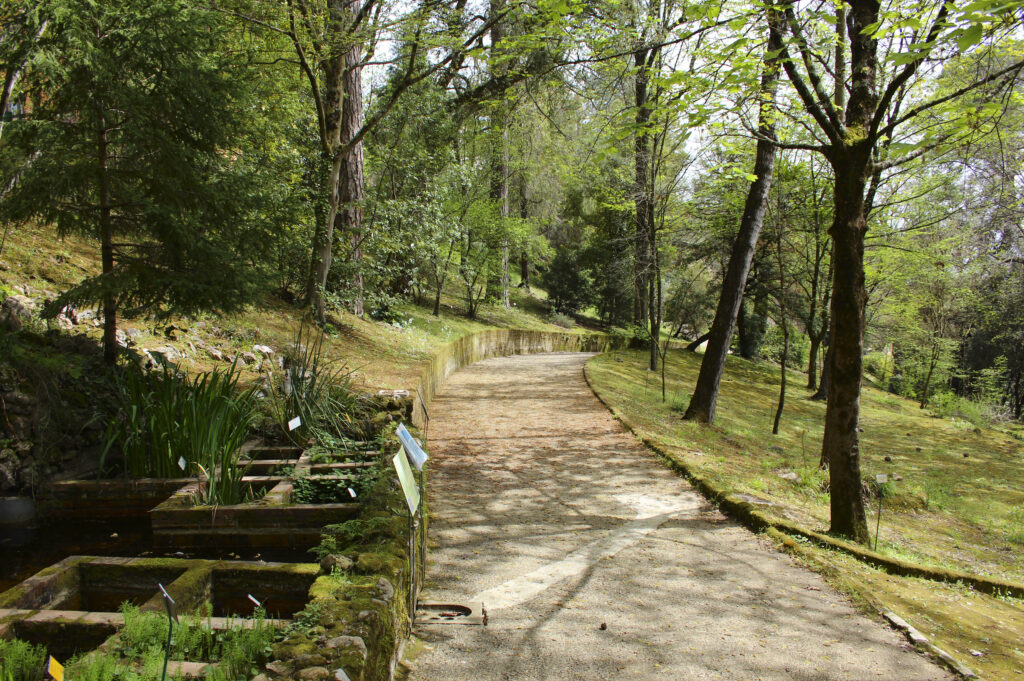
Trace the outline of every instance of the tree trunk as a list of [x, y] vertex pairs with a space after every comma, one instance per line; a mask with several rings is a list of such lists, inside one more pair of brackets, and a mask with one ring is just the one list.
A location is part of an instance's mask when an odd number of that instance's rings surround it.
[[870, 27], [878, 22], [879, 8], [878, 0], [850, 0], [848, 22], [851, 60], [850, 71], [852, 84], [845, 120], [846, 133], [827, 154], [834, 171], [834, 220], [830, 230], [833, 246], [833, 284], [831, 304], [831, 340], [829, 364], [830, 371], [823, 443], [822, 458], [828, 462], [830, 475], [831, 532], [864, 543], [868, 541], [859, 456], [859, 403], [863, 366], [863, 344], [867, 295], [863, 262], [866, 221], [865, 191], [872, 172], [872, 154], [875, 140], [868, 134], [878, 104], [877, 83], [877, 42]]
[[[324, 116], [321, 144], [321, 168], [322, 192], [328, 196], [328, 212], [323, 224], [316, 224], [311, 259], [310, 275], [307, 280], [306, 300], [312, 308], [315, 318], [322, 323], [324, 315], [322, 292], [326, 285], [332, 261], [335, 224], [339, 211], [343, 159], [340, 153], [345, 86], [346, 53], [341, 46], [335, 46], [336, 53], [320, 63], [323, 74], [323, 90], [322, 101]], [[330, 5], [331, 23], [336, 24], [342, 22], [345, 9], [340, 0], [334, 0]]]
[[[364, 286], [362, 270], [362, 229], [363, 203], [365, 198], [363, 145], [361, 140], [350, 147], [342, 160], [339, 191], [341, 226], [352, 247], [353, 281], [354, 292], [353, 313], [361, 317], [364, 313]], [[349, 146], [364, 122], [362, 87], [362, 49], [360, 40], [352, 40], [344, 56], [345, 67], [342, 81], [343, 99], [340, 138], [342, 148]], [[346, 8], [354, 24], [362, 4], [354, 0], [349, 0]], [[325, 271], [322, 285], [326, 285], [326, 275]]]
[[[827, 336], [823, 342], [826, 349], [820, 382], [815, 393], [809, 398], [815, 401], [826, 401], [828, 396], [828, 388], [830, 380], [831, 345]], [[827, 467], [827, 461], [823, 459], [822, 468]]]
[[[101, 268], [104, 278], [111, 277], [114, 269], [113, 236], [110, 177], [108, 170], [109, 151], [106, 124], [102, 104], [98, 104], [99, 114], [97, 149], [99, 202], [99, 219], [101, 246]], [[117, 329], [117, 298], [110, 281], [105, 281], [102, 294], [103, 322], [103, 354], [105, 363], [112, 367], [116, 364], [118, 349], [116, 333]]]
[[434, 304], [432, 313], [435, 317], [440, 315], [440, 309], [442, 293], [441, 287], [438, 287], [435, 292]]
[[649, 221], [653, 204], [649, 189], [651, 181], [650, 175], [651, 157], [649, 124], [652, 112], [650, 107], [648, 61], [651, 54], [649, 49], [643, 49], [633, 53], [636, 72], [634, 86], [635, 125], [634, 140], [634, 184], [633, 189], [635, 208], [634, 223], [634, 256], [635, 260], [634, 285], [636, 300], [634, 307], [634, 321], [638, 324], [646, 324], [649, 318], [650, 292], [650, 257], [648, 232], [651, 228]]
[[829, 374], [822, 457], [828, 463], [830, 476], [831, 532], [865, 543], [868, 535], [862, 492], [859, 453], [859, 415], [866, 295], [863, 256], [866, 227], [863, 198], [867, 175], [864, 171], [868, 164], [870, 148], [854, 149], [861, 154], [845, 162], [836, 162], [835, 217], [831, 231], [834, 245], [834, 272], [831, 317], [831, 341], [828, 359]]
[[817, 371], [818, 355], [821, 342], [819, 338], [812, 334], [810, 337], [810, 342], [808, 366], [807, 373], [808, 377], [807, 384], [807, 388], [812, 390], [816, 388], [817, 384]]
[[691, 352], [695, 352], [700, 345], [705, 342], [709, 339], [711, 335], [711, 330], [699, 336], [697, 339], [696, 339], [688, 344], [685, 349]]
[[926, 375], [919, 407], [920, 409], [924, 409], [928, 404], [930, 384], [939, 354], [937, 341], [934, 340], [930, 355], [929, 367]]
[[787, 382], [787, 363], [790, 337], [788, 324], [783, 318], [782, 325], [784, 340], [784, 346], [781, 360], [780, 381], [780, 390], [777, 408], [772, 430], [773, 436], [779, 433], [780, 424], [785, 402]]
[[[750, 185], [739, 231], [733, 245], [721, 294], [693, 396], [684, 415], [684, 419], [713, 424], [721, 380], [735, 325], [740, 312], [748, 274], [762, 225], [772, 178], [775, 154], [774, 136], [775, 128], [774, 104], [778, 78], [777, 52], [780, 38], [776, 30], [772, 27], [761, 83], [759, 123], [760, 138], [756, 146], [754, 173], [757, 177]], [[770, 16], [768, 21], [774, 25], [774, 16]]]

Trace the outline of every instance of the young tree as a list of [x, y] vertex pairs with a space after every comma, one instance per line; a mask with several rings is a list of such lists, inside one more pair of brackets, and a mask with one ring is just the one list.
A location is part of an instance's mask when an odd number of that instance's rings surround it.
[[758, 137], [753, 176], [745, 204], [739, 232], [734, 242], [721, 293], [694, 392], [683, 418], [712, 424], [723, 371], [737, 317], [741, 311], [743, 295], [765, 213], [775, 159], [775, 96], [779, 73], [777, 57], [781, 44], [777, 26], [779, 19], [774, 10], [769, 10], [770, 31], [766, 51], [758, 101], [759, 117]]
[[[861, 487], [859, 431], [859, 405], [867, 292], [864, 271], [864, 240], [872, 197], [884, 170], [921, 155], [955, 135], [935, 139], [925, 130], [907, 137], [906, 127], [931, 111], [984, 84], [1001, 87], [1013, 82], [1024, 65], [1024, 59], [979, 77], [959, 90], [916, 101], [910, 96], [929, 67], [935, 68], [950, 55], [949, 45], [963, 51], [979, 45], [986, 32], [1011, 32], [1020, 26], [1020, 9], [973, 4], [962, 10], [944, 2], [924, 7], [893, 6], [884, 9], [877, 0], [849, 0], [839, 6], [833, 32], [816, 32], [827, 20], [818, 9], [799, 7], [787, 0], [779, 6], [785, 17], [785, 38], [780, 56], [789, 79], [822, 140], [816, 145], [792, 145], [821, 152], [832, 166], [834, 180], [832, 237], [834, 270], [831, 305], [828, 398], [822, 456], [830, 465], [831, 532], [860, 541], [867, 541], [868, 534]], [[820, 66], [830, 62], [838, 92], [831, 96]], [[880, 38], [890, 57], [879, 52]], [[902, 134], [900, 146], [891, 142]]]
[[114, 0], [98, 3], [81, 0], [53, 2], [46, 40], [33, 60], [32, 112], [11, 124], [11, 143], [31, 151], [30, 161], [20, 168], [13, 188], [0, 205], [4, 219], [54, 221], [62, 234], [77, 232], [98, 239], [101, 251], [101, 272], [61, 295], [51, 308], [54, 313], [66, 305], [98, 302], [102, 305], [104, 357], [112, 365], [117, 357], [116, 323], [119, 309], [232, 310], [250, 301], [255, 291], [254, 273], [246, 261], [246, 227], [252, 223], [256, 194], [250, 173], [236, 147], [252, 106], [242, 53], [233, 55], [223, 48], [232, 40], [220, 14], [181, 0]]

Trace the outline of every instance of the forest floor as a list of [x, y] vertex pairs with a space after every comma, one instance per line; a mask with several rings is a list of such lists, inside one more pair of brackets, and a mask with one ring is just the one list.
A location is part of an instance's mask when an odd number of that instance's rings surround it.
[[432, 456], [430, 490], [432, 550], [425, 599], [486, 606], [488, 626], [427, 625], [416, 628], [420, 642], [408, 673], [410, 679], [477, 681], [516, 679], [942, 679], [950, 676], [910, 648], [900, 635], [862, 614], [824, 580], [719, 513], [682, 479], [663, 467], [619, 425], [588, 388], [581, 369], [589, 355], [558, 353], [490, 359], [459, 370], [449, 379], [434, 402], [427, 438]]
[[[884, 486], [878, 552], [905, 560], [1024, 583], [1024, 447], [1018, 427], [980, 428], [960, 419], [937, 419], [910, 401], [866, 386], [862, 398], [861, 462], [865, 480], [876, 495], [875, 474], [886, 473], [891, 481]], [[644, 353], [628, 351], [597, 356], [586, 366], [593, 388], [634, 431], [723, 490], [761, 501], [761, 511], [823, 532], [828, 530], [827, 474], [817, 469], [825, 404], [808, 400], [804, 373], [792, 372], [779, 436], [770, 433], [779, 387], [779, 366], [729, 356], [714, 427], [681, 421], [699, 369], [700, 355], [683, 351], [668, 353], [666, 400], [662, 402], [660, 376], [647, 371]], [[893, 609], [946, 650], [987, 679], [1024, 679], [1024, 601], [991, 597], [954, 585], [895, 577], [838, 554], [809, 547], [800, 553], [842, 588]], [[874, 535], [878, 511], [877, 498], [869, 504], [869, 527]]]

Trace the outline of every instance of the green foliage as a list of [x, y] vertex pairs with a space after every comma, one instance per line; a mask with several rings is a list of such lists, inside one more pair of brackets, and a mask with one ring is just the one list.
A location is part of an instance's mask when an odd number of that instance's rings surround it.
[[[135, 477], [176, 477], [201, 473], [210, 480], [203, 493], [203, 502], [214, 504], [238, 503], [243, 493], [240, 482], [243, 471], [238, 465], [238, 452], [248, 435], [256, 410], [256, 402], [253, 390], [238, 390], [239, 374], [234, 365], [228, 370], [203, 373], [189, 379], [169, 369], [147, 373], [133, 366], [121, 370], [114, 379], [115, 411], [108, 415], [107, 450], [116, 445], [124, 456], [126, 472]], [[181, 458], [185, 460], [185, 469], [178, 466]]]
[[579, 252], [563, 247], [557, 250], [555, 255], [541, 279], [555, 311], [562, 313], [578, 312], [596, 301], [595, 278], [592, 272], [582, 264]]
[[[278, 421], [282, 429], [293, 442], [301, 446], [312, 443], [331, 450], [355, 448], [355, 442], [365, 439], [372, 431], [366, 420], [371, 406], [351, 385], [352, 371], [343, 364], [329, 359], [324, 349], [325, 334], [304, 322], [299, 328], [295, 342], [286, 357], [286, 364], [281, 396], [274, 403]], [[287, 423], [296, 417], [300, 417], [301, 425], [290, 431]]]
[[31, 60], [24, 82], [33, 106], [27, 114], [11, 121], [4, 141], [32, 158], [19, 169], [18, 180], [0, 203], [3, 219], [22, 221], [37, 219], [54, 223], [62, 234], [80, 233], [114, 245], [112, 262], [57, 298], [47, 309], [54, 315], [67, 304], [86, 305], [108, 298], [131, 310], [232, 310], [254, 299], [259, 283], [250, 258], [257, 257], [258, 232], [272, 233], [263, 223], [275, 211], [263, 211], [261, 168], [240, 151], [255, 111], [247, 51], [229, 48], [235, 37], [223, 14], [187, 0], [62, 0], [38, 3], [38, 13], [49, 21], [46, 37]]
[[[273, 643], [280, 638], [281, 631], [267, 622], [264, 610], [258, 609], [250, 620], [229, 620], [226, 629], [213, 630], [206, 619], [199, 612], [180, 616], [180, 622], [175, 625], [171, 649], [171, 660], [217, 662], [220, 669], [214, 677], [220, 681], [247, 681], [270, 659]], [[161, 665], [168, 629], [166, 617], [161, 613], [140, 611], [136, 606], [125, 604], [120, 609], [126, 621], [121, 633], [120, 654], [131, 660], [141, 660], [144, 667], [148, 667], [148, 660], [157, 652]], [[208, 603], [203, 609], [210, 611]]]
[[45, 647], [34, 645], [18, 639], [0, 640], [0, 681], [36, 681], [43, 678], [44, 667], [47, 656]]

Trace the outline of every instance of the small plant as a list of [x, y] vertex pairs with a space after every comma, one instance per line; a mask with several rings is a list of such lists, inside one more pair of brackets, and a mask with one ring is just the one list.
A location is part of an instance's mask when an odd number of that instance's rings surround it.
[[36, 681], [43, 678], [43, 670], [47, 655], [45, 647], [31, 644], [17, 639], [7, 640], [0, 639], [0, 681]]
[[[266, 620], [266, 612], [260, 607], [250, 620], [229, 620], [226, 628], [214, 630], [202, 613], [213, 609], [207, 604], [200, 611], [181, 616], [179, 624], [175, 626], [171, 650], [171, 660], [218, 663], [217, 670], [205, 678], [223, 681], [244, 681], [258, 673], [258, 669], [270, 659], [273, 642], [279, 638], [281, 631]], [[121, 633], [121, 655], [141, 663], [145, 679], [154, 658], [160, 663], [155, 678], [159, 680], [167, 631], [166, 617], [158, 613], [140, 611], [136, 606], [125, 604], [120, 608], [126, 622]]]
[[[351, 386], [352, 372], [343, 365], [327, 358], [324, 346], [325, 334], [304, 323], [300, 327], [291, 354], [287, 357], [281, 398], [276, 401], [277, 420], [295, 444], [302, 446], [312, 443], [329, 448], [345, 448], [348, 441], [365, 439], [367, 435], [364, 416], [368, 411], [368, 402]], [[300, 417], [301, 425], [292, 431], [286, 425], [295, 417]]]
[[[238, 450], [246, 439], [255, 414], [256, 402], [253, 390], [240, 391], [238, 387], [239, 374], [233, 364], [229, 370], [201, 374], [190, 380], [167, 368], [162, 371], [146, 373], [135, 367], [124, 370], [115, 380], [116, 410], [108, 416], [105, 456], [116, 444], [123, 454], [126, 472], [135, 477], [178, 477], [195, 473], [200, 467], [211, 479], [211, 495], [216, 498], [237, 496], [241, 492], [237, 488], [241, 476], [237, 466]], [[185, 464], [184, 470], [179, 463], [182, 459]]]

